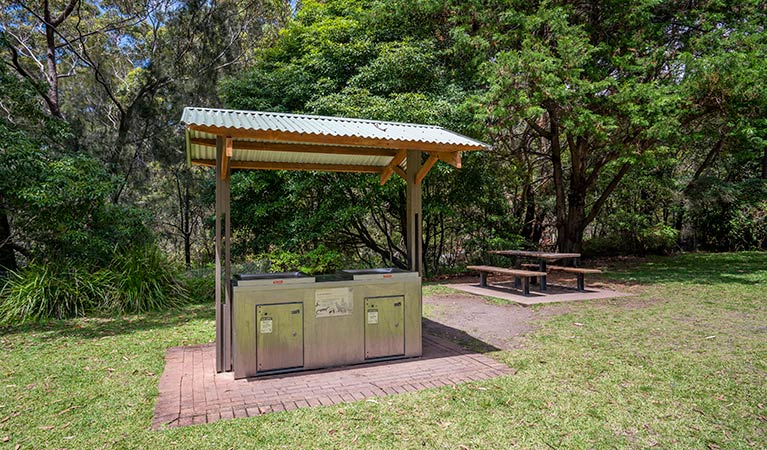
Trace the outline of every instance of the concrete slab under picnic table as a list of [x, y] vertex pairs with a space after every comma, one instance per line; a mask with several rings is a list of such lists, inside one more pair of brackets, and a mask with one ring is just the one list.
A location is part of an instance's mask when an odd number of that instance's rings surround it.
[[488, 282], [487, 287], [481, 287], [478, 282], [449, 284], [445, 286], [461, 291], [476, 295], [493, 297], [511, 301], [524, 306], [530, 306], [540, 304], [569, 302], [626, 297], [636, 295], [634, 294], [624, 293], [599, 287], [587, 286], [585, 291], [581, 292], [566, 286], [549, 284], [545, 292], [537, 291], [537, 285], [531, 285], [529, 296], [523, 296], [521, 289], [515, 288], [513, 281], [502, 281], [492, 283]]
[[423, 356], [416, 358], [369, 363], [337, 368], [288, 373], [235, 380], [232, 372], [215, 373], [215, 344], [169, 348], [166, 355], [166, 366], [159, 383], [159, 392], [152, 424], [153, 429], [209, 423], [217, 420], [247, 417], [305, 407], [324, 406], [457, 384], [514, 374], [514, 370], [488, 356], [467, 350], [440, 337], [423, 334]]

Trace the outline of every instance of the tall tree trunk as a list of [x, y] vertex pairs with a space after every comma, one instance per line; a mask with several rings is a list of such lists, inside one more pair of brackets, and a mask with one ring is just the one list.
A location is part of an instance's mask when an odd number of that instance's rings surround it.
[[0, 209], [0, 268], [7, 270], [15, 271], [17, 268], [17, 263], [14, 250], [11, 239], [11, 231], [10, 224], [7, 213], [5, 209]]
[[557, 244], [558, 251], [567, 253], [572, 252], [580, 252], [582, 248], [583, 235], [587, 224], [585, 214], [586, 207], [585, 202], [586, 197], [585, 192], [579, 190], [568, 195], [568, 210], [566, 220], [558, 227]]

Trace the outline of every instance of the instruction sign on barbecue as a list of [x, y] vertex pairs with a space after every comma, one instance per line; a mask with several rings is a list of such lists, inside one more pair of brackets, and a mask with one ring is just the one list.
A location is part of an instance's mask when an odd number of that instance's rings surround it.
[[265, 334], [272, 333], [273, 329], [273, 322], [272, 318], [266, 317], [267, 318], [262, 318], [260, 321], [260, 332], [261, 334]]
[[315, 315], [317, 318], [326, 317], [347, 316], [352, 314], [353, 304], [352, 288], [332, 288], [328, 289], [317, 289], [315, 292]]

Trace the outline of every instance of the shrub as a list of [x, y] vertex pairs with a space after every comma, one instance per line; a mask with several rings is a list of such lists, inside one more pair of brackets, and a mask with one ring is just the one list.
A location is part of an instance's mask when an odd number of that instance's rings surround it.
[[704, 248], [722, 250], [735, 250], [764, 249], [767, 245], [767, 180], [753, 179], [734, 183], [726, 182], [713, 178], [702, 178], [688, 190], [688, 217], [695, 232], [696, 242]]
[[113, 272], [114, 295], [110, 297], [110, 302], [105, 306], [109, 311], [134, 313], [173, 307], [181, 305], [189, 300], [188, 291], [182, 282], [178, 279], [179, 271], [161, 252], [156, 246], [145, 246], [132, 249], [124, 253], [116, 253], [109, 270]]
[[678, 243], [680, 234], [679, 230], [665, 224], [659, 223], [643, 229], [638, 232], [638, 241], [641, 253], [665, 254], [669, 253]]
[[31, 264], [22, 271], [9, 273], [0, 294], [0, 324], [15, 324], [46, 319], [60, 319], [81, 316], [107, 302], [112, 290], [113, 273], [102, 270], [93, 273], [77, 267], [59, 267], [41, 264]]
[[680, 231], [661, 222], [648, 226], [619, 229], [603, 236], [598, 236], [585, 241], [583, 247], [582, 253], [585, 257], [610, 256], [636, 254], [640, 255], [651, 254], [669, 254], [678, 245]]
[[272, 272], [277, 272], [300, 271], [312, 275], [326, 273], [330, 273], [343, 268], [344, 258], [339, 252], [329, 249], [323, 245], [320, 245], [307, 253], [297, 253], [280, 249], [277, 249], [265, 254], [259, 255], [259, 258], [264, 259], [267, 263], [268, 270]]
[[215, 297], [215, 269], [206, 269], [188, 272], [183, 279], [188, 295], [190, 301], [196, 303], [207, 303], [212, 301]]
[[189, 301], [188, 289], [178, 278], [178, 271], [155, 246], [150, 245], [132, 249], [123, 253], [114, 252], [112, 263], [106, 268], [88, 268], [61, 262], [33, 263], [18, 272], [9, 272], [0, 292], [0, 324], [13, 324], [50, 319], [61, 319], [82, 316], [91, 313], [134, 313], [173, 307]]

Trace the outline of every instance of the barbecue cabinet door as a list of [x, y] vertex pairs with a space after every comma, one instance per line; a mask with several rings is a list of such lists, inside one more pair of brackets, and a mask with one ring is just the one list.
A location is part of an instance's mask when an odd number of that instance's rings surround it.
[[286, 303], [283, 304], [258, 305], [256, 309], [257, 357], [257, 368], [258, 372], [300, 367], [304, 366], [303, 315], [303, 305], [299, 303]]
[[389, 297], [369, 297], [365, 299], [365, 358], [369, 359], [403, 355], [405, 346], [404, 337], [404, 296], [391, 296]]

